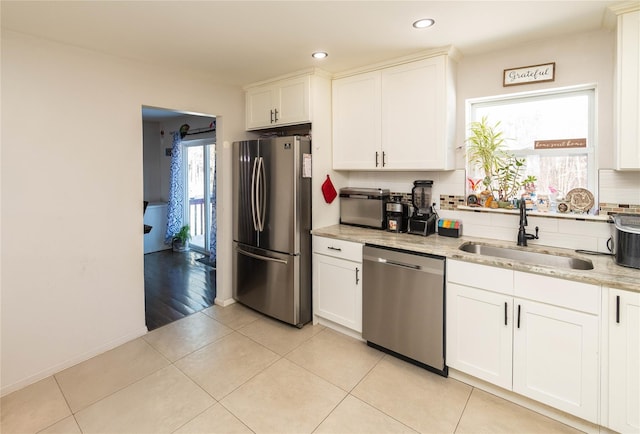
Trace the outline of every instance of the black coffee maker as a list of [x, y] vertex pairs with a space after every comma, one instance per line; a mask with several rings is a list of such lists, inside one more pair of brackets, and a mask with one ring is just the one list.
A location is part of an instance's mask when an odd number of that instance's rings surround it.
[[438, 216], [434, 210], [431, 202], [432, 196], [431, 190], [432, 190], [433, 181], [429, 180], [415, 180], [412, 192], [412, 201], [414, 208], [413, 213], [409, 219], [408, 224], [408, 233], [426, 236], [435, 233]]
[[401, 202], [401, 196], [395, 196], [392, 201], [387, 202], [385, 206], [386, 214], [387, 231], [394, 232], [407, 232], [409, 215], [409, 205]]

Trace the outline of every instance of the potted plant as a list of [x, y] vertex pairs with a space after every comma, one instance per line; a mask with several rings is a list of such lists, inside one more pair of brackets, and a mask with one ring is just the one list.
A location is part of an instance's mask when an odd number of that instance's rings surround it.
[[180, 231], [175, 234], [172, 239], [172, 247], [173, 251], [178, 252], [183, 252], [189, 250], [189, 241], [191, 238], [190, 229], [190, 225], [185, 225], [181, 227]]
[[494, 126], [488, 125], [487, 118], [483, 117], [480, 122], [476, 121], [470, 124], [470, 135], [467, 140], [468, 144], [467, 149], [467, 157], [470, 164], [475, 165], [482, 171], [482, 183], [487, 191], [492, 193], [494, 189], [493, 187], [499, 168], [505, 166], [508, 159], [509, 155], [505, 148], [504, 140], [502, 136], [502, 132], [497, 130], [500, 123], [499, 121]]
[[484, 190], [479, 195], [480, 205], [495, 207], [509, 207], [511, 199], [517, 196], [523, 186], [536, 180], [534, 176], [523, 177], [522, 171], [525, 167], [525, 160], [518, 158], [506, 148], [502, 132], [498, 130], [500, 121], [493, 125], [489, 125], [485, 116], [478, 122], [471, 122], [470, 127], [470, 135], [468, 139], [467, 156], [469, 163], [480, 168]]
[[518, 196], [522, 188], [534, 183], [538, 179], [534, 176], [530, 175], [523, 177], [522, 171], [525, 166], [525, 160], [517, 158], [511, 154], [497, 170], [496, 178], [498, 186], [498, 199], [500, 207], [509, 207], [511, 199]]

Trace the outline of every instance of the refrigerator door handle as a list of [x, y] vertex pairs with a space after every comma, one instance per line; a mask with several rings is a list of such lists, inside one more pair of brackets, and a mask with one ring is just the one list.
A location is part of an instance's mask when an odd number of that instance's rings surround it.
[[256, 254], [242, 250], [242, 249], [238, 248], [237, 250], [240, 254], [257, 259], [266, 261], [279, 263], [287, 265], [285, 264], [289, 263], [285, 260], [270, 257]]
[[266, 178], [264, 161], [264, 157], [259, 157], [259, 163], [258, 168], [259, 172], [258, 177], [259, 204], [258, 210], [259, 210], [258, 220], [259, 224], [259, 231], [264, 231], [265, 218], [266, 210]]
[[253, 223], [253, 227], [255, 231], [259, 231], [259, 227], [257, 219], [256, 200], [256, 179], [258, 162], [258, 158], [254, 158], [251, 180], [251, 211]]

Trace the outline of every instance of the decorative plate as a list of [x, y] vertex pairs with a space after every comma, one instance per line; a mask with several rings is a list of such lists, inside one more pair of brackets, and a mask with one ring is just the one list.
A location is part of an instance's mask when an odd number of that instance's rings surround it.
[[587, 213], [594, 205], [595, 202], [593, 194], [588, 190], [583, 188], [576, 188], [569, 191], [566, 196], [566, 200], [569, 204], [571, 211]]

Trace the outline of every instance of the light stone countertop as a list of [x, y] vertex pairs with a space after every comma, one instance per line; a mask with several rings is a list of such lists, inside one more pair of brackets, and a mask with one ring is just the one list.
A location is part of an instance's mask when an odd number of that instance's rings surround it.
[[[572, 250], [543, 246], [517, 247], [515, 237], [512, 243], [490, 239], [464, 236], [459, 238], [446, 237], [433, 234], [426, 237], [409, 234], [398, 234], [382, 230], [370, 229], [340, 224], [311, 230], [313, 235], [355, 242], [389, 247], [404, 250], [443, 256], [447, 258], [527, 272], [575, 281], [640, 292], [640, 270], [617, 265], [612, 256], [579, 254]], [[592, 261], [594, 270], [575, 270], [535, 265], [501, 258], [468, 253], [458, 249], [464, 242], [477, 242], [499, 247], [503, 247], [566, 256], [576, 257]]]

